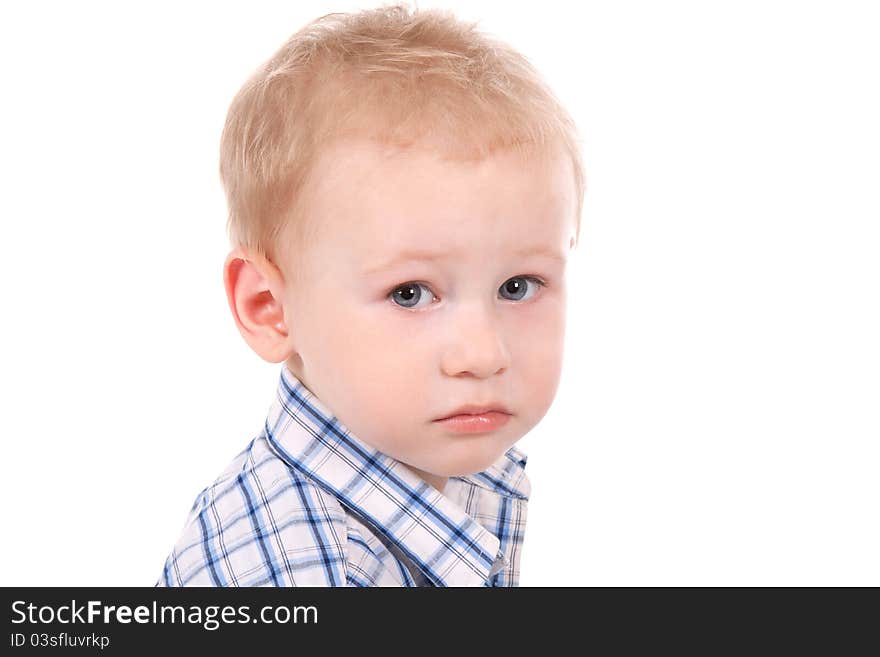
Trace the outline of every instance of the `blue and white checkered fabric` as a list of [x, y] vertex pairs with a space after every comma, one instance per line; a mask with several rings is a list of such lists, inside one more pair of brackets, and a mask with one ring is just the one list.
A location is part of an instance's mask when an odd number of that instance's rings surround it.
[[360, 441], [286, 368], [282, 367], [276, 400], [271, 407], [263, 430], [214, 482], [197, 497], [179, 540], [168, 558], [157, 586], [517, 586], [530, 485], [524, 470], [526, 456], [515, 446], [488, 469], [470, 476], [450, 477], [442, 494], [397, 461]]

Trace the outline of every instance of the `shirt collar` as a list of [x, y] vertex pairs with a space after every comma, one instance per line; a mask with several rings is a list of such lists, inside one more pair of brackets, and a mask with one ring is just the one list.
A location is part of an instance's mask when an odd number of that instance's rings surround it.
[[[371, 529], [397, 545], [436, 586], [480, 586], [506, 562], [498, 537], [471, 517], [448, 496], [435, 489], [398, 461], [368, 445], [352, 433], [287, 367], [283, 365], [275, 399], [268, 414], [265, 429], [270, 446], [288, 465], [334, 496], [350, 511], [369, 523]], [[500, 459], [482, 472], [467, 476], [450, 478], [446, 491], [467, 484], [480, 487], [500, 496], [527, 500], [530, 492], [529, 482], [523, 470], [527, 457], [514, 446]]]

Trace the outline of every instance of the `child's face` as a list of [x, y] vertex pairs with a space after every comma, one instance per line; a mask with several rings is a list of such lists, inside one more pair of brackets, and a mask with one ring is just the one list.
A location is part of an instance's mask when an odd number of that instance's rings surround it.
[[[448, 476], [477, 473], [495, 461], [545, 415], [555, 395], [560, 377], [566, 314], [565, 260], [574, 240], [574, 185], [569, 161], [559, 158], [546, 167], [521, 165], [507, 152], [473, 164], [445, 162], [423, 151], [388, 156], [373, 142], [345, 141], [326, 150], [316, 165], [306, 203], [317, 232], [301, 257], [308, 281], [298, 287], [285, 283], [282, 302], [294, 356], [288, 362], [294, 373], [357, 437], [407, 465], [440, 489]], [[465, 405], [491, 401], [503, 404], [512, 414], [505, 426], [487, 433], [458, 434], [434, 421]], [[417, 254], [401, 262], [401, 257], [412, 251], [442, 254], [436, 261]], [[548, 283], [543, 288], [527, 277], [535, 277]], [[534, 249], [539, 255], [519, 253]]]

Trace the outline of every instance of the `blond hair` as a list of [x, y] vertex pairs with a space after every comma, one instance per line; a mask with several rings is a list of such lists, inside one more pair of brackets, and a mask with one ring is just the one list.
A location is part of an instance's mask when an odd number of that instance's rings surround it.
[[335, 13], [320, 17], [296, 32], [243, 86], [231, 103], [221, 140], [220, 173], [229, 208], [227, 230], [232, 245], [247, 247], [275, 262], [281, 236], [288, 226], [294, 231], [286, 237], [290, 246], [306, 239], [301, 192], [322, 145], [343, 137], [365, 137], [403, 150], [430, 143], [451, 160], [480, 160], [498, 149], [512, 149], [527, 158], [561, 148], [571, 158], [576, 198], [576, 237], [579, 233], [585, 183], [578, 134], [574, 122], [527, 59], [509, 46], [475, 29], [477, 24], [461, 22], [447, 11], [410, 9], [402, 4], [348, 14]]

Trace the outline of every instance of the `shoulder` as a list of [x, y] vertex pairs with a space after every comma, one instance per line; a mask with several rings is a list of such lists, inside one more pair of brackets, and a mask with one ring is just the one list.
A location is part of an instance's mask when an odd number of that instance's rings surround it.
[[188, 516], [181, 535], [168, 558], [157, 586], [345, 586], [348, 536], [345, 512], [338, 500], [291, 468], [272, 451], [263, 437], [258, 437], [228, 466], [215, 482], [200, 493]]

